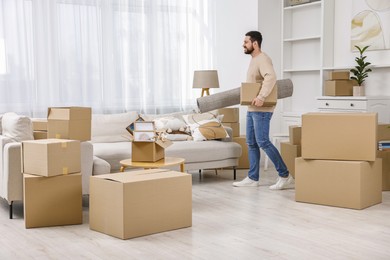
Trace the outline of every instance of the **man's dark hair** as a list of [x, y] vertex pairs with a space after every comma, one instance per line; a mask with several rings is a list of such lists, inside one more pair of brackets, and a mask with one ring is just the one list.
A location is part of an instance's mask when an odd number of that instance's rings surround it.
[[251, 41], [252, 41], [252, 43], [256, 41], [258, 42], [259, 47], [261, 47], [262, 41], [263, 40], [262, 35], [260, 32], [256, 31], [251, 31], [247, 33], [246, 32], [245, 36], [249, 36]]

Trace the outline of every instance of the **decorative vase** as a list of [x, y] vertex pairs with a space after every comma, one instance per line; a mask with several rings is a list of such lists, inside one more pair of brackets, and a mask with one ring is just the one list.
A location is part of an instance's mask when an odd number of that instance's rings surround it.
[[353, 86], [353, 96], [365, 96], [365, 90], [364, 86]]

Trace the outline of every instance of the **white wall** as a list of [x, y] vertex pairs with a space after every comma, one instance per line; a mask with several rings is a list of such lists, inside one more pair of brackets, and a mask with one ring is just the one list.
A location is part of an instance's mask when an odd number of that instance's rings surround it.
[[[216, 0], [218, 10], [216, 14], [217, 24], [216, 30], [217, 34], [216, 43], [217, 41], [216, 63], [215, 67], [218, 71], [220, 85], [220, 89], [216, 90], [210, 90], [214, 93], [232, 89], [239, 87], [246, 79], [246, 74], [250, 59], [250, 55], [245, 55], [242, 48], [245, 33], [252, 30], [258, 30], [258, 0], [247, 0], [243, 1], [231, 0]], [[244, 106], [240, 106], [240, 130], [241, 134], [245, 134], [245, 120], [246, 110]]]
[[[352, 67], [355, 65], [354, 59], [357, 54], [356, 52], [351, 52], [350, 47], [350, 23], [352, 16], [352, 11], [351, 9], [353, 0], [346, 0], [342, 1], [335, 1], [335, 21], [334, 44], [334, 67], [345, 67], [347, 66]], [[390, 67], [388, 68], [374, 68], [367, 79], [366, 84], [366, 95], [390, 95]], [[390, 65], [390, 50], [384, 50], [380, 51], [366, 51], [367, 59], [365, 59], [375, 65], [383, 65], [385, 64]], [[389, 27], [390, 23], [386, 25]]]

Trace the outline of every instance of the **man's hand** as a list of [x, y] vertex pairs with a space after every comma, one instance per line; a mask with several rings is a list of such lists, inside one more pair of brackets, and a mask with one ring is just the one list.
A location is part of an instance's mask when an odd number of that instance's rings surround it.
[[254, 99], [253, 98], [252, 104], [253, 106], [262, 107], [264, 103], [264, 101], [257, 97]]

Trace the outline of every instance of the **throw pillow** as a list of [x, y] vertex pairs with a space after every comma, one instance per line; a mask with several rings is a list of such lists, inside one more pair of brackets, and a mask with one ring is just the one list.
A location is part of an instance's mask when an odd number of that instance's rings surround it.
[[224, 116], [222, 115], [218, 116], [218, 111], [216, 110], [205, 113], [198, 113], [183, 115], [183, 118], [187, 124], [188, 125], [194, 124], [204, 120], [209, 120], [217, 118], [217, 120], [218, 118], [221, 122], [222, 120], [221, 116]]
[[169, 131], [167, 132], [178, 131], [186, 127], [186, 123], [182, 120], [176, 117], [171, 116], [169, 117], [165, 117], [154, 119], [156, 130], [160, 130], [165, 129]]
[[193, 124], [190, 125], [191, 130], [194, 141], [203, 141], [207, 140], [220, 139], [229, 137], [229, 136], [221, 123], [218, 119], [214, 118], [215, 119], [207, 120], [203, 120], [197, 123]]
[[32, 140], [34, 139], [33, 134], [33, 128], [31, 119], [29, 117], [21, 115], [17, 115], [17, 114], [13, 112], [9, 112], [4, 114], [1, 121], [2, 121], [2, 133], [3, 135], [12, 139], [17, 142], [19, 142], [27, 140]]

